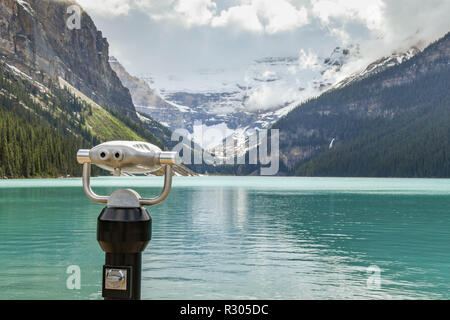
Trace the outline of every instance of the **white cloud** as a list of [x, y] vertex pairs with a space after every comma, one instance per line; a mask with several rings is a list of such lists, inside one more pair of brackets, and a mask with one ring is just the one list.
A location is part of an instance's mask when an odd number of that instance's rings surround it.
[[280, 0], [276, 1], [270, 0], [252, 0], [243, 2], [239, 5], [221, 11], [220, 15], [214, 18], [211, 25], [215, 27], [237, 26], [247, 31], [256, 32], [260, 32], [264, 31], [269, 34], [273, 34], [291, 30], [298, 28], [304, 25], [308, 22], [308, 16], [306, 8], [302, 7], [298, 9], [287, 0]]
[[188, 26], [197, 25], [204, 25], [209, 24], [215, 13], [216, 8], [216, 4], [210, 0], [180, 0], [175, 4], [174, 10], [180, 17], [183, 22]]
[[[314, 67], [315, 60], [324, 58], [336, 46], [360, 45], [360, 57], [347, 63], [339, 71], [333, 70], [327, 74], [331, 82], [363, 69], [370, 63], [395, 51], [403, 51], [414, 45], [422, 47], [450, 31], [450, 0], [444, 0], [226, 0], [78, 0], [94, 19], [111, 43], [111, 51], [120, 55], [119, 59], [130, 61], [129, 69], [137, 73], [158, 73], [163, 77], [169, 71], [178, 75], [196, 68], [210, 67], [215, 68], [242, 68], [258, 58], [292, 56], [299, 53], [299, 62], [288, 67], [289, 74], [301, 77]], [[249, 93], [248, 106], [257, 109], [266, 106], [275, 106], [285, 99], [287, 90], [294, 85], [292, 81], [282, 88], [263, 88]], [[299, 93], [295, 89], [288, 98], [304, 97], [309, 89], [303, 84], [298, 84], [306, 89]], [[188, 28], [202, 25], [201, 30]], [[122, 19], [111, 19], [122, 15]], [[222, 79], [214, 81], [231, 82]], [[129, 50], [131, 46], [139, 49]]]
[[245, 103], [246, 108], [250, 111], [264, 110], [268, 110], [276, 108], [288, 101], [294, 101], [297, 96], [296, 92], [292, 86], [287, 86], [283, 83], [277, 85], [273, 85], [263, 84], [262, 86], [255, 88], [251, 90]]
[[[450, 30], [450, 20], [447, 16], [450, 12], [450, 0], [433, 0], [424, 2], [419, 0], [368, 0], [364, 1], [352, 0], [311, 0], [311, 9], [310, 16], [317, 18], [331, 37], [338, 40], [343, 46], [359, 43], [361, 50], [360, 58], [346, 65], [339, 72], [339, 77], [343, 78], [366, 67], [370, 63], [384, 56], [388, 56], [394, 52], [402, 52], [407, 50], [412, 46], [423, 48], [429, 43], [441, 37]], [[368, 30], [368, 37], [358, 42], [352, 36], [352, 31], [350, 25], [361, 24]]]
[[145, 13], [151, 18], [155, 20], [171, 20], [180, 22], [188, 27], [195, 25], [208, 25], [215, 14], [216, 8], [216, 3], [211, 0], [78, 0], [81, 6], [90, 13], [105, 17], [113, 18], [117, 16], [128, 15], [131, 10], [137, 10]]
[[93, 13], [105, 17], [111, 17], [111, 18], [122, 15], [126, 15], [130, 12], [132, 5], [133, 1], [129, 0], [78, 0], [78, 3], [86, 10], [90, 13]]
[[445, 33], [450, 31], [450, 21], [449, 17], [450, 11], [450, 1], [446, 0], [413, 1], [403, 0], [386, 0], [386, 8], [384, 12], [384, 17], [386, 25], [383, 36], [384, 45], [391, 47], [397, 46], [397, 50], [403, 50], [413, 45], [417, 45], [422, 46], [443, 36]]
[[271, 71], [267, 70], [268, 71], [264, 71], [261, 76], [261, 80], [265, 81], [269, 81], [277, 78], [277, 76], [276, 72]]
[[308, 14], [305, 7], [296, 8], [293, 4], [288, 1], [284, 0], [275, 1], [271, 0], [252, 0], [252, 5], [256, 10], [260, 19], [265, 26], [265, 31], [270, 34], [296, 29], [308, 23]]
[[239, 6], [235, 6], [221, 12], [219, 16], [215, 17], [212, 21], [211, 25], [214, 27], [223, 27], [232, 26], [240, 28], [246, 31], [255, 32], [262, 32], [264, 29], [260, 21], [254, 8], [250, 5], [243, 5]]
[[[335, 37], [345, 44], [352, 41], [352, 36], [348, 26], [355, 23], [364, 26], [375, 38], [382, 37], [392, 44], [409, 37], [414, 39], [419, 36], [423, 40], [432, 37], [436, 38], [448, 29], [449, 25], [450, 0], [429, 0], [425, 2], [420, 0], [277, 0], [234, 0], [232, 6], [228, 5], [229, 1], [215, 0], [77, 0], [90, 14], [113, 19], [118, 16], [128, 15], [134, 10], [146, 13], [151, 19], [159, 21], [168, 21], [188, 27], [199, 25], [237, 29], [248, 32], [255, 33], [277, 34], [298, 29], [306, 25], [319, 21], [324, 28], [331, 36]], [[218, 3], [223, 10], [218, 11]]]
[[265, 32], [269, 34], [273, 34], [292, 30], [299, 28], [308, 23], [308, 13], [305, 7], [296, 7], [288, 0], [241, 0], [237, 5], [229, 7], [217, 13], [217, 5], [215, 1], [211, 0], [96, 0], [79, 0], [79, 3], [89, 12], [100, 16], [113, 18], [122, 15], [128, 15], [131, 10], [138, 10], [147, 14], [151, 19], [158, 20], [169, 20], [173, 22], [177, 22], [189, 27], [197, 25], [209, 25], [213, 27], [227, 27], [238, 28], [244, 31], [253, 32]]
[[310, 50], [307, 54], [303, 49], [300, 50], [299, 59], [299, 66], [300, 70], [310, 69], [308, 70], [315, 69], [318, 65], [318, 61], [319, 59], [317, 54], [311, 51]]
[[384, 14], [385, 4], [383, 0], [334, 0], [311, 0], [312, 9], [312, 13], [322, 21], [325, 25], [329, 25], [332, 19], [339, 19], [344, 22], [355, 21], [363, 22], [369, 30], [382, 30], [385, 22], [383, 12]]

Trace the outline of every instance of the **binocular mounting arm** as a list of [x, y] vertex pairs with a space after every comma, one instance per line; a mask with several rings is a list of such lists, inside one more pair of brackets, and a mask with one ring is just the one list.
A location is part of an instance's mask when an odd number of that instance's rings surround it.
[[[150, 206], [158, 204], [165, 200], [170, 193], [172, 182], [172, 165], [179, 164], [179, 159], [176, 152], [163, 151], [158, 147], [146, 142], [126, 141], [114, 141], [104, 143], [90, 150], [82, 149], [77, 152], [77, 161], [83, 165], [83, 175], [82, 179], [84, 192], [89, 199], [97, 203], [108, 204], [108, 206], [120, 206], [124, 207], [131, 206], [135, 207], [144, 206]], [[134, 174], [144, 174], [150, 172], [157, 172], [160, 168], [165, 167], [165, 176], [163, 189], [159, 196], [152, 198], [143, 198], [134, 191], [129, 189], [116, 192], [109, 196], [101, 196], [94, 193], [90, 186], [91, 168], [92, 163], [119, 176], [123, 172]]]
[[109, 196], [100, 196], [94, 193], [90, 185], [91, 165], [91, 163], [89, 163], [85, 162], [84, 164], [83, 162], [83, 174], [82, 178], [83, 188], [85, 193], [88, 198], [94, 202], [99, 203], [106, 204], [108, 200]]
[[[165, 171], [164, 186], [162, 191], [159, 196], [152, 198], [140, 198], [139, 201], [140, 205], [145, 206], [151, 206], [156, 205], [164, 201], [168, 196], [171, 190], [172, 180], [172, 169], [171, 165], [165, 165]], [[101, 196], [96, 194], [92, 189], [90, 185], [91, 163], [84, 162], [83, 165], [83, 175], [82, 179], [83, 187], [85, 193], [88, 198], [94, 202], [104, 204], [108, 203], [110, 196]]]

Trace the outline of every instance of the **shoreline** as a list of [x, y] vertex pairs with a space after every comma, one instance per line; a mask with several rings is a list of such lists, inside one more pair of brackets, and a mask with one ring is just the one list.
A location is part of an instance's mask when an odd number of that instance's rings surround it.
[[[306, 178], [341, 179], [405, 179], [440, 179], [444, 180], [446, 179], [450, 179], [450, 177], [394, 177], [362, 176], [283, 176], [279, 175], [271, 176], [264, 176], [226, 175], [216, 175], [218, 174], [211, 175], [199, 174], [196, 176], [180, 176], [174, 175], [173, 178], [180, 177], [231, 177], [262, 178]], [[28, 178], [20, 177], [0, 177], [0, 181], [15, 180], [34, 180], [57, 179], [81, 179], [83, 176], [49, 176], [47, 177], [32, 177]], [[153, 175], [147, 176], [144, 175], [140, 176], [123, 176], [126, 177], [133, 177], [137, 178], [144, 177], [161, 177], [158, 175]], [[99, 176], [93, 176], [90, 178], [115, 177], [112, 175], [101, 175]]]

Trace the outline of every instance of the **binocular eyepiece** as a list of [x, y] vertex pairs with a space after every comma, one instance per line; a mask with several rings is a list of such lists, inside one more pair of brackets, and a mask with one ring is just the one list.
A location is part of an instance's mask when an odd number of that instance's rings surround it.
[[114, 141], [101, 144], [89, 150], [83, 149], [79, 150], [77, 154], [77, 161], [81, 164], [88, 163], [92, 163], [106, 170], [114, 173], [118, 177], [122, 172], [132, 174], [143, 174], [158, 171], [164, 165], [174, 165], [179, 164], [179, 159], [176, 152], [169, 152], [163, 151], [158, 147], [152, 144], [145, 142], [123, 141]]
[[[77, 156], [78, 163], [83, 164], [83, 188], [88, 198], [97, 203], [108, 203], [109, 207], [128, 206], [132, 205], [138, 207], [144, 205], [154, 205], [163, 201], [168, 195], [171, 189], [172, 175], [171, 166], [179, 164], [180, 162], [177, 152], [163, 151], [158, 147], [152, 144], [146, 142], [132, 141], [114, 141], [101, 144], [91, 149], [82, 149], [78, 151]], [[91, 164], [94, 164], [103, 169], [114, 173], [115, 176], [119, 176], [123, 173], [134, 174], [143, 174], [155, 172], [165, 166], [165, 177], [164, 188], [162, 192], [158, 197], [146, 199], [140, 197], [137, 193], [132, 190], [118, 190], [110, 196], [99, 196], [94, 193], [90, 186], [90, 180]], [[133, 199], [129, 201], [124, 201], [124, 198]]]

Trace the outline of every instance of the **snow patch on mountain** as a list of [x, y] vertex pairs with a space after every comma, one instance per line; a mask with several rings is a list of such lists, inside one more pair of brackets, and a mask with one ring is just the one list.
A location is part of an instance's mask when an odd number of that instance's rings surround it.
[[[328, 56], [321, 56], [315, 52], [302, 50], [296, 56], [274, 57], [265, 57], [255, 60], [243, 69], [229, 68], [197, 70], [195, 73], [187, 74], [160, 76], [152, 75], [148, 83], [161, 98], [170, 105], [170, 111], [160, 106], [136, 106], [138, 111], [168, 125], [171, 130], [182, 128], [192, 134], [194, 130], [194, 123], [201, 123], [204, 132], [211, 128], [210, 133], [221, 131], [221, 135], [217, 134], [213, 136], [228, 136], [236, 132], [244, 134], [251, 129], [263, 129], [268, 128], [279, 119], [304, 101], [317, 96], [330, 89], [337, 88], [394, 65], [400, 64], [415, 55], [420, 50], [413, 48], [404, 53], [395, 53], [388, 57], [382, 58], [368, 65], [364, 65], [364, 60], [357, 45], [352, 45], [345, 48], [337, 46]], [[220, 138], [211, 138], [211, 141], [198, 141], [208, 150], [212, 144], [221, 142]]]
[[34, 16], [34, 10], [32, 8], [29, 3], [23, 0], [16, 0], [17, 3], [26, 11], [31, 15]]
[[352, 74], [334, 85], [333, 88], [339, 88], [347, 85], [355, 81], [357, 81], [367, 77], [371, 75], [382, 71], [386, 69], [400, 64], [410, 59], [414, 56], [421, 51], [418, 47], [414, 46], [404, 52], [400, 53], [396, 52], [393, 53], [389, 56], [381, 58], [371, 63], [361, 71]]

